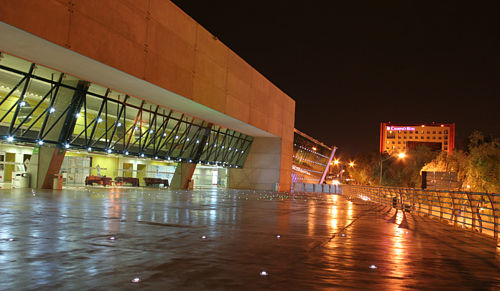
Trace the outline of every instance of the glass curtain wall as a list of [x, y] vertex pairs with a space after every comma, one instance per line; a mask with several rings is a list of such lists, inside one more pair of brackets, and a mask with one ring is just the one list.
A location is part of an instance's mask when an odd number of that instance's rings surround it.
[[326, 168], [333, 149], [295, 129], [294, 136], [294, 149], [292, 171], [292, 182], [307, 183], [315, 184], [319, 183]]
[[230, 129], [219, 126], [111, 89], [103, 87], [51, 69], [2, 53], [0, 59], [0, 138], [8, 142], [23, 142], [46, 146], [50, 144], [65, 148], [130, 155], [157, 159], [216, 165], [227, 167], [242, 167], [252, 142], [252, 137]]

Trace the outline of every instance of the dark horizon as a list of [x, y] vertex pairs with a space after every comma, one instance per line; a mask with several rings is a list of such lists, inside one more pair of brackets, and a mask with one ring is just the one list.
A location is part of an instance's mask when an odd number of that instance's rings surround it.
[[336, 3], [326, 2], [321, 6], [305, 2], [293, 5], [289, 1], [255, 2], [173, 0], [177, 5], [296, 101], [295, 128], [325, 143], [339, 147], [339, 152], [351, 155], [378, 150], [380, 122], [407, 123], [456, 123], [456, 149], [462, 148], [467, 137], [475, 130], [495, 136], [500, 136], [499, 99], [500, 37], [497, 32], [500, 22], [496, 14], [498, 4], [492, 1], [479, 3], [465, 2], [395, 2]]

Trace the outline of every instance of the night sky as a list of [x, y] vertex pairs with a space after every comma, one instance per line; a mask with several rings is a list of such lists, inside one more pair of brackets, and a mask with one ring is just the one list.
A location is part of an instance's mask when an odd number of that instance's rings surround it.
[[336, 145], [342, 153], [351, 155], [378, 150], [380, 121], [407, 123], [436, 122], [456, 123], [457, 146], [462, 148], [465, 139], [475, 129], [500, 137], [500, 5], [495, 1], [284, 1], [275, 0], [263, 1], [173, 0], [177, 5], [296, 101], [296, 128], [329, 145]]

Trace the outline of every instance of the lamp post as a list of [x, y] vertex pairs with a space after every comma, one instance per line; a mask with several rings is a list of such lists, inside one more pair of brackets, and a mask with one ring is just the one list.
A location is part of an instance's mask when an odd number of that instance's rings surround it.
[[403, 152], [400, 153], [396, 155], [391, 155], [388, 157], [384, 159], [382, 159], [382, 154], [381, 156], [380, 163], [379, 180], [379, 185], [382, 186], [382, 176], [383, 166], [383, 162], [392, 158], [396, 157], [400, 159], [404, 159], [406, 156], [407, 155]]

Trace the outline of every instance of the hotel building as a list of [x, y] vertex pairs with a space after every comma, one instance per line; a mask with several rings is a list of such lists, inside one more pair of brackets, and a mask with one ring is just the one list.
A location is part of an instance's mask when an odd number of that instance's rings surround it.
[[388, 122], [382, 122], [380, 126], [380, 152], [390, 154], [402, 152], [412, 149], [420, 145], [424, 145], [436, 150], [446, 151], [450, 153], [453, 152], [455, 140], [455, 123], [441, 123], [419, 124], [395, 124]]

